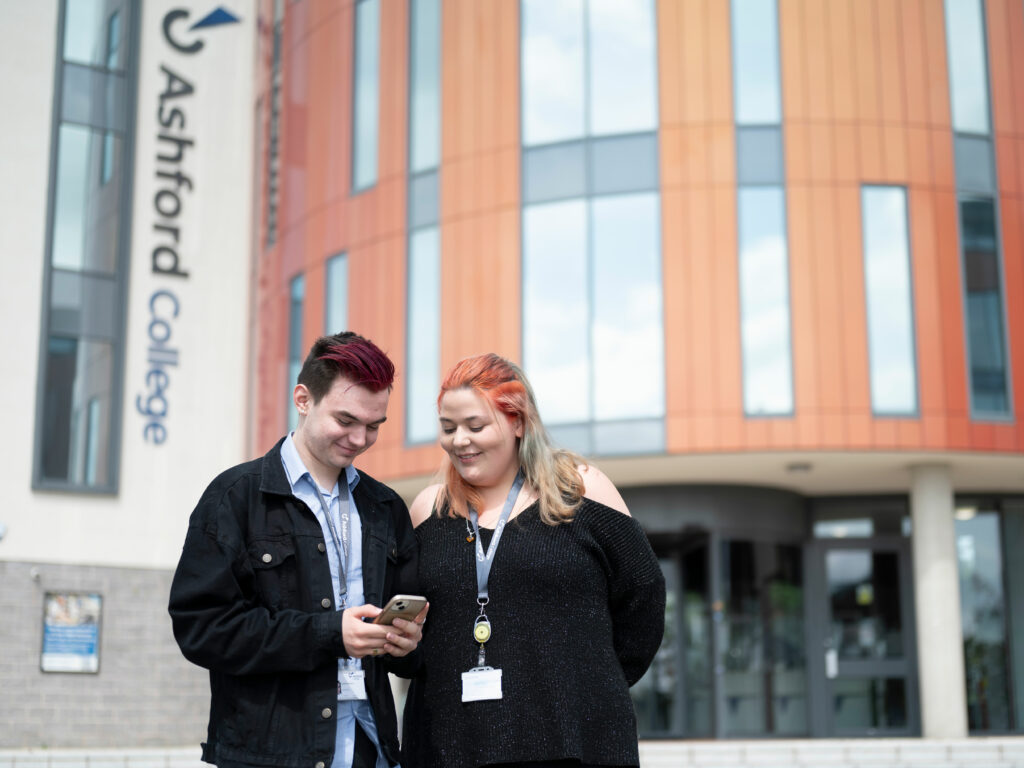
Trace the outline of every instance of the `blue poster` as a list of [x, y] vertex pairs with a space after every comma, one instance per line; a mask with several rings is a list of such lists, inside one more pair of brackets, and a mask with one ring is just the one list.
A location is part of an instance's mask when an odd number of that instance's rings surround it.
[[97, 673], [99, 668], [99, 629], [101, 613], [102, 597], [97, 594], [47, 593], [45, 597], [44, 612], [43, 645], [41, 659], [41, 669], [45, 672], [64, 672]]

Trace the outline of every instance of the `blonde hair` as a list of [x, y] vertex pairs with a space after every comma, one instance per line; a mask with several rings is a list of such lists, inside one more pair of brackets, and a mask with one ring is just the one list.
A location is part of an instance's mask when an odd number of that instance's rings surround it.
[[[446, 392], [468, 388], [483, 397], [500, 414], [513, 421], [518, 417], [522, 424], [522, 437], [518, 439], [518, 459], [525, 481], [538, 492], [540, 517], [548, 526], [571, 521], [583, 495], [584, 484], [577, 468], [583, 460], [573, 452], [554, 447], [541, 421], [534, 394], [523, 372], [517, 365], [493, 353], [487, 353], [463, 359], [452, 368], [443, 381], [438, 399], [438, 407]], [[481, 507], [482, 499], [478, 491], [464, 479], [449, 461], [443, 472], [442, 486], [437, 498], [437, 512], [447, 506], [449, 516], [468, 516], [468, 506]]]

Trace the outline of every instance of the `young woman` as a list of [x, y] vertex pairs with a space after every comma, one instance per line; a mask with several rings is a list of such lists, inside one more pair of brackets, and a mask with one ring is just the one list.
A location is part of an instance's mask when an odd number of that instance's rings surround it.
[[644, 674], [661, 642], [664, 626], [665, 586], [659, 565], [639, 525], [630, 517], [623, 499], [606, 476], [571, 453], [553, 448], [541, 422], [532, 390], [519, 367], [492, 353], [461, 360], [447, 375], [438, 400], [442, 446], [448, 458], [443, 483], [424, 489], [410, 509], [420, 544], [419, 582], [432, 607], [421, 645], [423, 664], [410, 689], [405, 710], [402, 765], [459, 768], [496, 765], [565, 766], [638, 766], [636, 721], [628, 689]]

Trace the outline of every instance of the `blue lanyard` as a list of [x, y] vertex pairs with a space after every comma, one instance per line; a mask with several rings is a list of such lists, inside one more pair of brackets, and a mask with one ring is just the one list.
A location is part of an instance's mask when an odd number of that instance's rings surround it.
[[469, 517], [472, 524], [475, 538], [477, 579], [478, 587], [478, 602], [483, 606], [488, 600], [488, 584], [489, 574], [500, 538], [511, 513], [524, 482], [524, 476], [521, 468], [517, 473], [509, 492], [486, 553], [484, 553], [479, 534], [478, 515], [473, 507], [469, 506]]
[[320, 503], [323, 514], [327, 521], [329, 530], [339, 559], [339, 593], [341, 598], [340, 603], [344, 605], [344, 599], [347, 592], [348, 557], [350, 549], [351, 528], [349, 500], [349, 492], [347, 478], [343, 470], [338, 480], [339, 490], [339, 504], [340, 536], [330, 511], [316, 482], [309, 475], [309, 480]]

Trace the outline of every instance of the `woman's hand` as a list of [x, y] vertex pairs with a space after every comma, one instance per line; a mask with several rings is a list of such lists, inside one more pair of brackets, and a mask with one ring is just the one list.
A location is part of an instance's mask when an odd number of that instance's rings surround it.
[[422, 640], [423, 627], [429, 608], [428, 603], [412, 621], [396, 618], [391, 626], [384, 625], [384, 628], [390, 630], [386, 636], [386, 642], [383, 648], [384, 652], [394, 657], [402, 657], [414, 650]]

